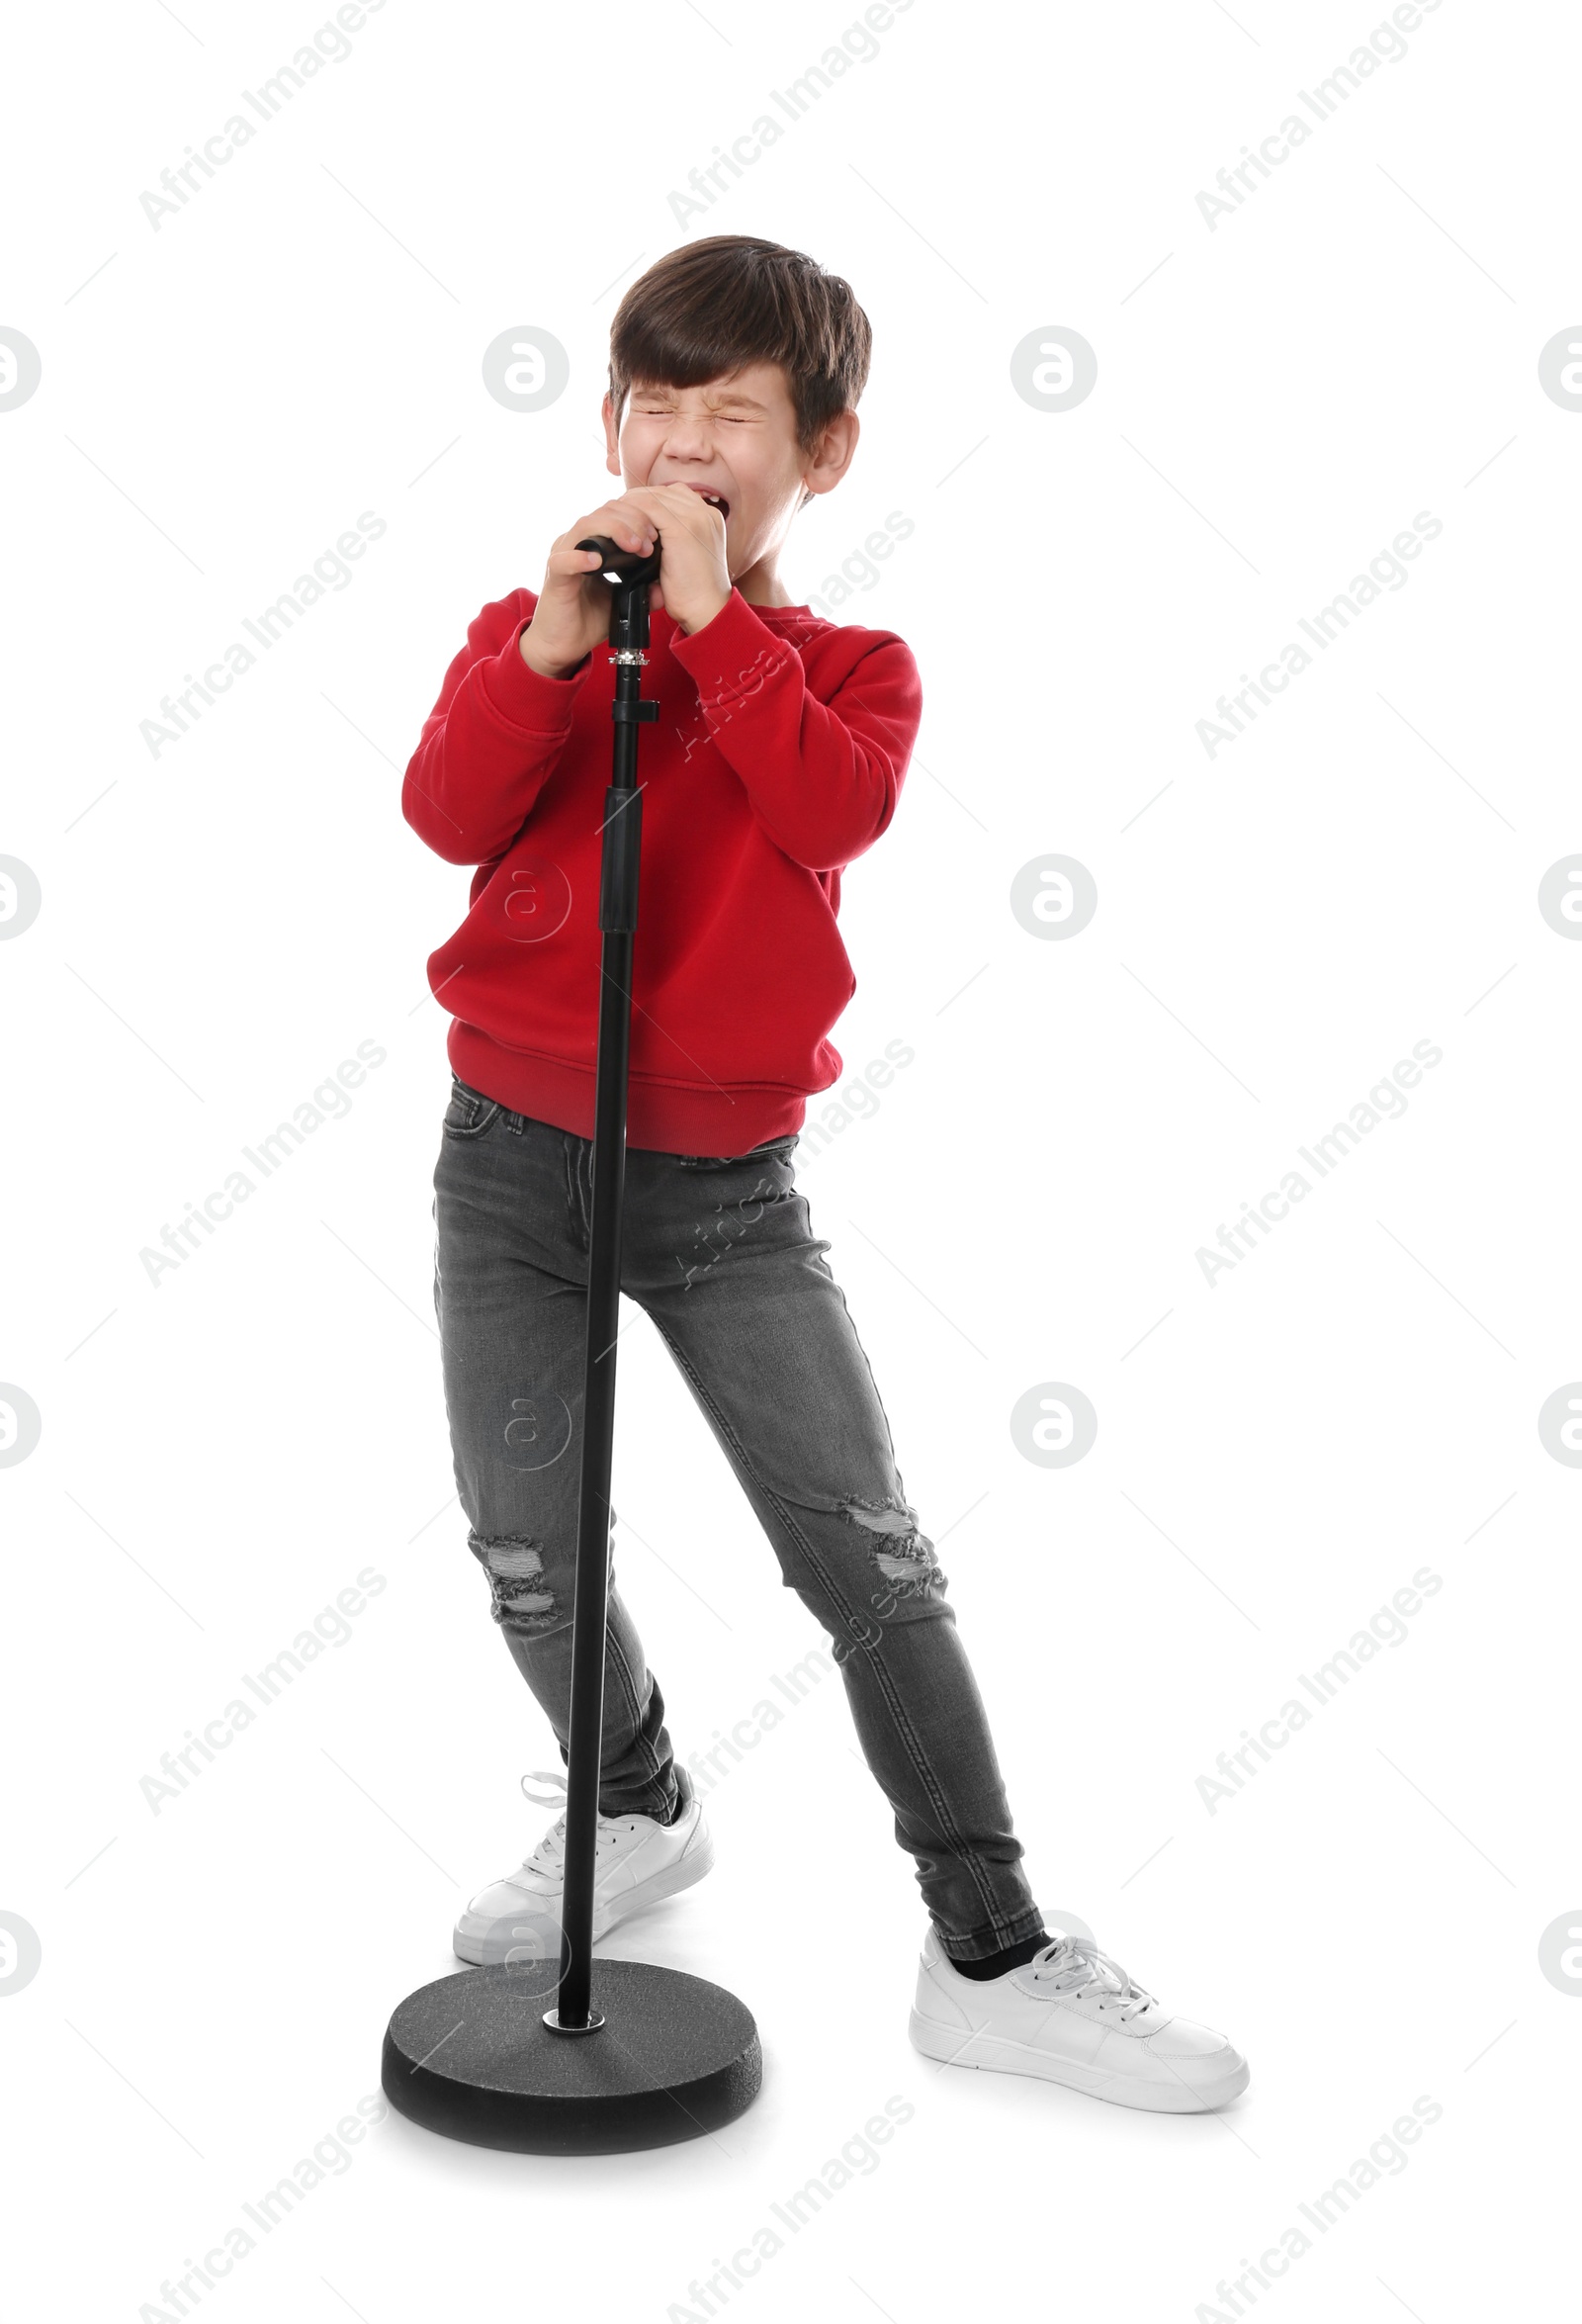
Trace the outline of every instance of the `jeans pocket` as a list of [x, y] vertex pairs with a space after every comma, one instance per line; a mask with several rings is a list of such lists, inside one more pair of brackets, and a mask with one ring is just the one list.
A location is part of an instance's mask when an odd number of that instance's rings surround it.
[[482, 1136], [501, 1110], [500, 1104], [472, 1088], [453, 1075], [451, 1097], [443, 1121], [443, 1133], [449, 1139], [464, 1139]]

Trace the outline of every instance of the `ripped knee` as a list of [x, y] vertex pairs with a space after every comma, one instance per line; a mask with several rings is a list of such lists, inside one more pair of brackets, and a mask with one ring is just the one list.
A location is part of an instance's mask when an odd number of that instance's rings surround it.
[[474, 1531], [469, 1533], [469, 1546], [490, 1578], [493, 1620], [505, 1627], [529, 1634], [553, 1627], [558, 1619], [556, 1595], [544, 1585], [542, 1551], [526, 1537], [509, 1535], [485, 1538]]
[[889, 1602], [941, 1596], [947, 1580], [939, 1565], [932, 1541], [919, 1530], [916, 1510], [897, 1495], [878, 1503], [852, 1498], [841, 1505], [846, 1518], [873, 1533], [872, 1560], [886, 1588], [874, 1602], [881, 1613]]

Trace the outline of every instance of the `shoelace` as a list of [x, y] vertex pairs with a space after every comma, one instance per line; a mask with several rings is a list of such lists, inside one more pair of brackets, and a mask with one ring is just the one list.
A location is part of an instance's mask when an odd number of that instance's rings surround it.
[[[527, 1859], [524, 1868], [540, 1871], [559, 1879], [563, 1875], [567, 1820], [565, 1806], [568, 1782], [565, 1770], [532, 1771], [521, 1778], [521, 1789], [528, 1799], [541, 1806], [554, 1806], [561, 1802], [561, 1813]], [[616, 1824], [600, 1814], [596, 1826], [596, 1852], [614, 1841]], [[536, 1783], [553, 1786], [549, 1792], [537, 1792], [529, 1787]]]
[[1102, 2009], [1108, 1999], [1117, 2003], [1121, 2023], [1155, 2005], [1155, 1997], [1140, 1988], [1124, 1969], [1087, 1936], [1067, 1936], [1058, 1938], [1035, 1955], [1030, 1969], [1035, 1982], [1051, 1982], [1057, 1992], [1074, 1999], [1097, 1993], [1104, 1997], [1099, 2004]]

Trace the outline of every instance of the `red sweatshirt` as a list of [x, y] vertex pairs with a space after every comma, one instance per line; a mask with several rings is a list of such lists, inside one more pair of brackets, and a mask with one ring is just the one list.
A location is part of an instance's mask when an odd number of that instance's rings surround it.
[[[628, 1131], [633, 1147], [734, 1156], [802, 1125], [808, 1097], [832, 1086], [844, 1065], [827, 1036], [856, 988], [836, 923], [842, 868], [874, 844], [893, 818], [921, 715], [921, 682], [911, 651], [895, 634], [823, 622], [804, 607], [752, 607], [735, 590], [716, 618], [690, 637], [656, 610], [642, 691], [661, 705], [659, 721], [638, 728], [643, 806]], [[603, 644], [566, 679], [546, 679], [523, 663], [517, 642], [537, 603], [530, 590], [484, 606], [450, 668], [403, 780], [404, 818], [446, 861], [476, 866], [465, 922], [427, 962], [432, 991], [453, 1018], [447, 1052], [456, 1075], [509, 1109], [592, 1137], [601, 939], [598, 920], [605, 788], [610, 780], [614, 670]]]

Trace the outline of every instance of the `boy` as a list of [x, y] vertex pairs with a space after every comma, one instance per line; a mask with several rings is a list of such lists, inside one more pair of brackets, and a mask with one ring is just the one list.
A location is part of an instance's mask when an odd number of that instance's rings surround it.
[[[826, 1037], [855, 988], [836, 925], [842, 871], [893, 819], [921, 714], [921, 685], [910, 650], [892, 633], [832, 625], [791, 602], [777, 564], [796, 509], [839, 483], [854, 456], [871, 331], [847, 285], [799, 253], [753, 237], [717, 235], [674, 250], [630, 288], [614, 318], [604, 420], [608, 469], [626, 488], [555, 540], [539, 594], [522, 589], [483, 609], [449, 671], [404, 779], [405, 819], [448, 861], [476, 866], [467, 920], [429, 961], [431, 987], [449, 1013], [453, 1087], [436, 1174], [436, 1304], [459, 1494], [506, 1645], [566, 1751], [600, 961], [597, 899], [611, 729], [607, 587], [575, 541], [597, 533], [660, 556], [644, 691], [661, 704], [638, 760], [646, 793], [635, 977], [622, 1287], [658, 1327], [775, 1549], [785, 1580], [830, 1634], [865, 1758], [889, 1800], [930, 1915], [910, 2032], [929, 2057], [1039, 2075], [1124, 2103], [1181, 2112], [1218, 2106], [1246, 2085], [1247, 2067], [1223, 2037], [1168, 2015], [1085, 1935], [1049, 1936], [1027, 1885], [988, 1726], [931, 1546], [906, 1498], [886, 1413], [793, 1170], [807, 1099], [837, 1080], [842, 1062]], [[611, 1584], [594, 1933], [704, 1876], [713, 1858], [700, 1804], [672, 1753], [661, 1694], [624, 1601]], [[564, 1814], [518, 1871], [473, 1899], [454, 1932], [457, 1957], [477, 1963], [559, 1942]]]

